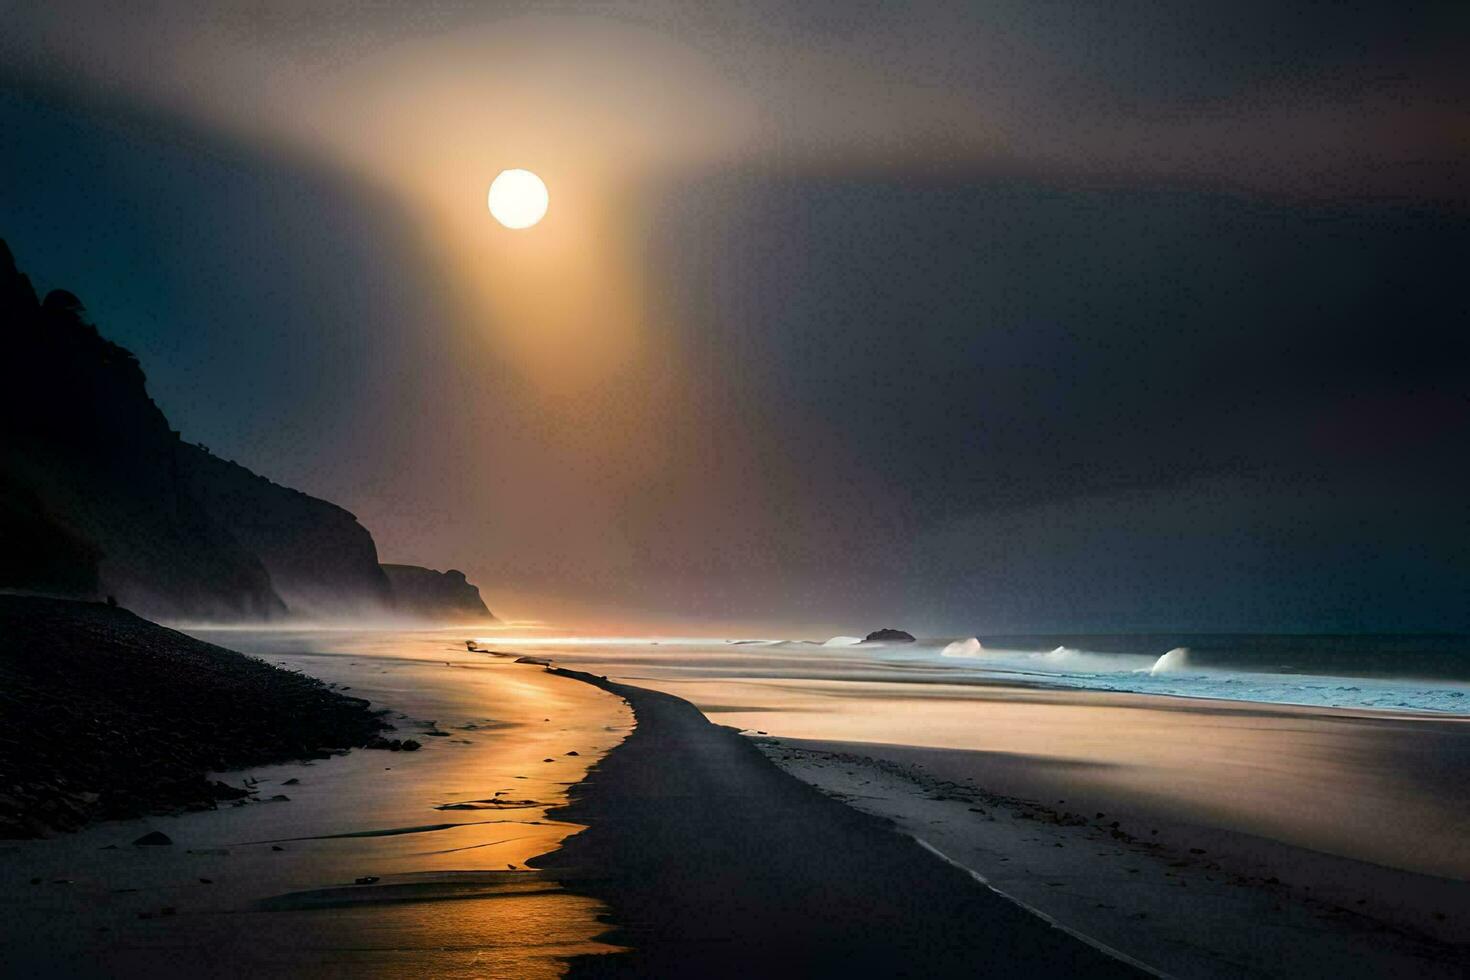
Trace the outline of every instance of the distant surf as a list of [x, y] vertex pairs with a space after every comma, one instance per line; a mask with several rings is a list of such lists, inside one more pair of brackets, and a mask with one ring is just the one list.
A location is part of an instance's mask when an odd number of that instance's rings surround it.
[[971, 637], [966, 639], [954, 641], [946, 645], [941, 651], [941, 655], [948, 657], [973, 658], [982, 656], [984, 652], [983, 646], [977, 638]]
[[1188, 669], [1188, 647], [1177, 647], [1160, 656], [1150, 669], [1150, 675], [1182, 672]]
[[1239, 638], [1204, 637], [1202, 653], [1195, 645], [1165, 644], [1165, 637], [1099, 637], [1094, 650], [1086, 637], [1067, 637], [1068, 643], [1046, 646], [1053, 638], [1010, 637], [982, 642], [980, 638], [923, 640], [905, 649], [873, 651], [873, 659], [907, 663], [929, 661], [952, 677], [955, 671], [1058, 687], [1316, 706], [1470, 713], [1470, 681], [1455, 672], [1470, 674], [1470, 645], [1461, 638], [1355, 637], [1253, 637]]

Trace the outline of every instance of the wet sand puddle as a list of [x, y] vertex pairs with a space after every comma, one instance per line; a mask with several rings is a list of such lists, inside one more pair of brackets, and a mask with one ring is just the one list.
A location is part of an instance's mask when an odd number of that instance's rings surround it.
[[[419, 751], [360, 750], [327, 760], [260, 768], [219, 778], [253, 787], [258, 801], [210, 812], [103, 824], [62, 839], [17, 843], [0, 856], [7, 877], [38, 884], [0, 890], [7, 971], [43, 964], [50, 975], [141, 975], [161, 968], [211, 975], [551, 977], [561, 975], [567, 956], [604, 951], [598, 903], [563, 890], [556, 880], [525, 865], [581, 828], [546, 815], [632, 725], [631, 713], [619, 698], [512, 659], [466, 651], [457, 633], [223, 632], [205, 638], [321, 679], [391, 710], [389, 738], [421, 742]], [[170, 846], [135, 846], [130, 842], [155, 829], [173, 840]]]

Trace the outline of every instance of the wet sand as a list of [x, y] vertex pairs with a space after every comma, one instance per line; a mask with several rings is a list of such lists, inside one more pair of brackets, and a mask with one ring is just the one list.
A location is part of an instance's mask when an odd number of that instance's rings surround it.
[[1262, 704], [1130, 694], [981, 685], [773, 679], [719, 682], [670, 680], [656, 682], [659, 688], [689, 699], [725, 724], [800, 739], [910, 746], [968, 752], [981, 780], [1001, 793], [1043, 800], [1073, 795], [1077, 804], [1117, 813], [1137, 809], [1172, 821], [1262, 837], [1309, 849], [1439, 877], [1470, 879], [1470, 837], [1464, 833], [1464, 815], [1470, 811], [1470, 718]]
[[543, 655], [686, 698], [714, 721], [744, 730], [790, 772], [855, 807], [887, 818], [1036, 909], [1164, 970], [1190, 976], [1321, 974], [1325, 963], [1338, 975], [1466, 975], [1470, 931], [1470, 838], [1463, 832], [1470, 807], [1470, 718], [1318, 708], [1016, 686], [1009, 682], [953, 682], [953, 673], [845, 660], [842, 653], [619, 646], [571, 646]]
[[[328, 760], [263, 767], [227, 775], [229, 780], [256, 779], [263, 802], [209, 812], [104, 823], [52, 840], [0, 842], [0, 976], [192, 976], [553, 977], [561, 974], [564, 956], [605, 951], [598, 904], [525, 867], [529, 857], [553, 849], [579, 826], [547, 814], [628, 729], [632, 716], [618, 698], [524, 664], [467, 652], [457, 634], [254, 634], [222, 632], [208, 639], [305, 672], [393, 710], [394, 736], [419, 739], [425, 748], [411, 753], [363, 750]], [[130, 843], [152, 829], [171, 837], [172, 846], [140, 847]]]
[[1226, 833], [1162, 818], [1135, 804], [1116, 811], [1094, 811], [1086, 793], [1040, 800], [998, 794], [985, 753], [852, 743], [835, 743], [759, 738], [764, 753], [784, 769], [854, 808], [883, 818], [1014, 899], [1171, 976], [1211, 978], [1303, 976], [1364, 977], [1405, 976], [1450, 978], [1470, 975], [1470, 950], [1449, 937], [1450, 927], [1462, 925], [1470, 884], [1352, 861], [1248, 835]]
[[[974, 974], [978, 963], [1051, 976], [1131, 973], [1101, 946], [1157, 971], [1184, 976], [1456, 976], [1470, 974], [1470, 854], [1463, 829], [1470, 793], [1470, 719], [1018, 687], [787, 651], [692, 651], [660, 646], [523, 650], [615, 678], [565, 677], [511, 657], [467, 652], [457, 635], [222, 633], [206, 638], [303, 671], [394, 711], [395, 734], [425, 743], [416, 754], [358, 750], [345, 757], [250, 770], [263, 802], [207, 813], [105, 824], [57, 840], [0, 843], [0, 974], [8, 976], [560, 976], [570, 959], [573, 975]], [[150, 829], [169, 834], [171, 847], [135, 847], [130, 842]]]
[[636, 712], [637, 728], [573, 792], [573, 803], [554, 814], [589, 827], [535, 864], [559, 875], [567, 886], [605, 902], [616, 927], [609, 938], [630, 951], [574, 960], [573, 976], [834, 976], [869, 975], [972, 976], [991, 968], [1040, 976], [1133, 976], [1137, 971], [1024, 911], [873, 817], [837, 802], [769, 764], [754, 745], [733, 730], [712, 724], [693, 706], [672, 696], [582, 676], [629, 701]]

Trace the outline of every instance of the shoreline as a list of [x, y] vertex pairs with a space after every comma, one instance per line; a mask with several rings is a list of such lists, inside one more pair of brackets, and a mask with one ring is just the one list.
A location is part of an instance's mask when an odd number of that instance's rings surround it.
[[[0, 842], [0, 975], [69, 977], [487, 975], [553, 979], [569, 954], [602, 952], [597, 904], [525, 865], [580, 828], [547, 815], [591, 764], [620, 740], [631, 717], [617, 698], [549, 676], [536, 667], [470, 654], [443, 634], [372, 634], [323, 637], [237, 636], [236, 648], [392, 709], [388, 719], [424, 745], [409, 754], [377, 751], [252, 767], [230, 775], [260, 786], [260, 802], [217, 810], [101, 822], [56, 838]], [[136, 846], [131, 842], [155, 830], [172, 840], [169, 846]]]
[[1118, 813], [1143, 803], [1176, 819], [1434, 876], [1470, 881], [1470, 840], [1461, 832], [1470, 789], [1463, 776], [1470, 761], [1470, 719], [1201, 700], [1106, 692], [950, 684], [940, 679], [853, 676], [839, 680], [797, 675], [699, 674], [674, 669], [622, 668], [608, 657], [590, 668], [685, 697], [724, 724], [788, 739], [911, 747], [967, 755], [983, 772], [980, 784], [1005, 795], [1038, 800], [1088, 796], [1095, 810]]
[[[443, 633], [289, 634], [236, 632], [245, 650], [266, 664], [308, 674], [324, 690], [362, 694], [428, 749], [406, 755], [377, 752], [253, 767], [262, 805], [95, 825], [58, 840], [5, 842], [0, 857], [14, 881], [0, 890], [0, 914], [13, 947], [0, 963], [48, 969], [67, 936], [82, 937], [57, 975], [175, 975], [181, 962], [216, 975], [312, 975], [375, 966], [448, 970], [509, 959], [526, 976], [917, 974], [966, 977], [987, 961], [1046, 975], [1244, 977], [1292, 974], [1458, 976], [1470, 972], [1470, 883], [1368, 864], [1279, 841], [1194, 824], [1146, 797], [1097, 797], [1096, 766], [1003, 751], [772, 736], [718, 720], [793, 724], [798, 702], [741, 704], [726, 680], [697, 697], [649, 678], [621, 684], [616, 664], [589, 665], [596, 674], [498, 650], [465, 650]], [[179, 847], [127, 847], [142, 830], [162, 828]], [[1201, 716], [1218, 725], [1253, 712], [1224, 706]], [[1071, 700], [1100, 711], [1138, 696]], [[1172, 720], [1201, 714], [1158, 706]], [[1045, 702], [1044, 691], [1010, 695]]]
[[[1470, 883], [1414, 874], [1241, 835], [1224, 836], [1153, 814], [1078, 813], [1082, 800], [1070, 798], [1048, 803], [1002, 795], [985, 788], [960, 753], [906, 746], [758, 737], [750, 739], [774, 765], [854, 808], [887, 820], [937, 855], [1030, 909], [1134, 957], [1165, 974], [1207, 978], [1291, 975], [1459, 977], [1470, 971], [1470, 950], [1463, 941], [1464, 916], [1433, 918], [1436, 903], [1453, 915], [1470, 901]], [[1266, 933], [1278, 933], [1290, 942], [1262, 943]]]
[[848, 975], [859, 973], [972, 976], [977, 963], [991, 962], [1043, 975], [1138, 976], [1140, 972], [1067, 934], [977, 883], [969, 873], [945, 863], [885, 822], [837, 802], [773, 765], [737, 731], [709, 722], [695, 706], [679, 697], [553, 666], [547, 672], [583, 681], [627, 700], [636, 715], [635, 728], [571, 791], [571, 802], [553, 815], [588, 827], [531, 864], [554, 874], [575, 893], [592, 896], [608, 908], [609, 932], [601, 938], [628, 950], [572, 960], [569, 976], [674, 975]]
[[1320, 975], [1326, 963], [1340, 976], [1470, 974], [1470, 866], [1462, 832], [1470, 730], [1464, 718], [1074, 690], [962, 685], [868, 664], [839, 665], [782, 651], [755, 658], [658, 646], [545, 651], [559, 663], [686, 700], [715, 725], [727, 725], [770, 754], [790, 774], [846, 806], [892, 824], [1005, 894], [1080, 933], [1166, 973], [1205, 977]]

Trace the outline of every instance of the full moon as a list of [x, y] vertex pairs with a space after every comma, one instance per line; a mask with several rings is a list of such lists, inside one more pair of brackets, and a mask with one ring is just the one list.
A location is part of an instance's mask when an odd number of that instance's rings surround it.
[[508, 169], [501, 172], [493, 181], [488, 191], [488, 206], [491, 213], [501, 224], [510, 229], [524, 229], [535, 225], [542, 219], [548, 209], [549, 195], [545, 184], [535, 173], [522, 169]]

